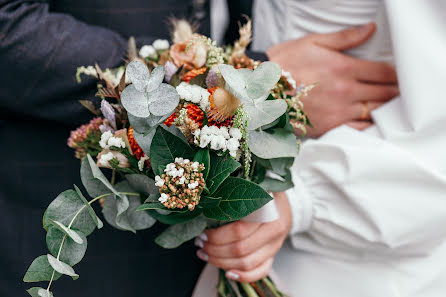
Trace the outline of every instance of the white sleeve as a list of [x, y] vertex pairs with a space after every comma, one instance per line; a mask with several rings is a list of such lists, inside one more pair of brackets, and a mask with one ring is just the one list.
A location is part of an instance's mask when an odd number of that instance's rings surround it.
[[344, 126], [333, 130], [317, 140], [310, 140], [305, 143], [293, 167], [293, 179], [296, 187], [287, 192], [293, 212], [293, 227], [291, 233], [291, 241], [296, 248], [318, 253], [354, 255], [385, 254], [418, 255], [428, 253], [446, 239], [446, 156], [446, 32], [446, 2], [442, 0], [415, 1], [389, 0], [387, 6], [401, 93], [401, 97], [373, 113], [376, 126], [366, 132], [360, 132]]

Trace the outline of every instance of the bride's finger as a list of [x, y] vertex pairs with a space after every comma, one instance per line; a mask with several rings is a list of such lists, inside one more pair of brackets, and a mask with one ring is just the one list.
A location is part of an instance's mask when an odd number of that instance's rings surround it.
[[206, 236], [201, 236], [201, 239], [215, 245], [223, 245], [238, 241], [244, 238], [248, 237], [255, 232], [261, 225], [261, 223], [246, 222], [238, 221], [215, 229], [210, 229], [205, 232]]
[[222, 258], [206, 254], [202, 249], [197, 252], [197, 256], [201, 259], [210, 263], [217, 267], [228, 270], [231, 269], [236, 269], [242, 271], [249, 271], [254, 269], [260, 265], [269, 258], [274, 256], [278, 251], [282, 244], [282, 240], [276, 240], [265, 245], [258, 249], [254, 252], [245, 256], [241, 257], [229, 258]]
[[273, 264], [273, 258], [269, 258], [259, 266], [256, 268], [252, 270], [248, 271], [232, 270], [228, 270], [226, 273], [226, 277], [232, 280], [237, 281], [249, 283], [250, 282], [254, 282], [259, 280], [269, 275], [270, 272]]
[[368, 128], [372, 125], [372, 123], [368, 121], [352, 121], [348, 123], [347, 124], [347, 125], [354, 129], [362, 131]]
[[207, 255], [216, 257], [221, 258], [239, 258], [250, 254], [257, 250], [261, 247], [268, 243], [281, 238], [284, 234], [276, 232], [277, 228], [275, 225], [264, 224], [259, 228], [257, 232], [241, 240], [227, 244], [221, 245], [217, 245], [210, 242], [205, 242], [198, 238], [195, 241], [195, 245], [201, 248]]

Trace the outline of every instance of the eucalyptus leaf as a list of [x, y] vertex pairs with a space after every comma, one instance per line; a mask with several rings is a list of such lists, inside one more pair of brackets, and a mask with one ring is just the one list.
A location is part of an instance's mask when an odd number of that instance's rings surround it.
[[[75, 190], [67, 190], [58, 195], [56, 199], [52, 201], [45, 212], [43, 221], [45, 229], [48, 229], [49, 223], [50, 225], [49, 219], [60, 222], [66, 226], [71, 225], [72, 228], [80, 231], [87, 236], [93, 232], [96, 227], [96, 223], [88, 212], [87, 208]], [[76, 214], [75, 221], [73, 219]]]
[[87, 249], [87, 239], [84, 234], [77, 230], [78, 235], [82, 238], [83, 243], [79, 244], [75, 242], [70, 238], [66, 237], [64, 233], [55, 227], [50, 226], [46, 235], [46, 243], [48, 248], [50, 252], [53, 256], [57, 257], [62, 242], [63, 240], [63, 246], [60, 253], [59, 259], [64, 262], [72, 266], [73, 266], [80, 262], [84, 256]]
[[97, 216], [95, 212], [91, 206], [83, 195], [79, 188], [75, 185], [74, 186], [75, 190], [84, 204], [86, 208], [93, 220], [96, 224], [99, 230], [100, 229], [103, 227], [103, 223], [102, 222]]
[[107, 188], [113, 193], [118, 196], [120, 195], [114, 188], [98, 167], [90, 155], [87, 155], [87, 158], [90, 166], [91, 172], [94, 178], [98, 180]]
[[48, 221], [61, 231], [78, 244], [83, 244], [83, 240], [81, 236], [75, 231], [71, 229], [70, 229], [60, 222], [49, 219], [48, 220]]
[[199, 149], [197, 153], [195, 155], [193, 161], [200, 162], [198, 163], [204, 164], [205, 169], [204, 170], [202, 173], [203, 173], [203, 178], [206, 180], [207, 177], [210, 169], [210, 155], [209, 150], [208, 148], [202, 149]]
[[293, 183], [285, 180], [280, 180], [269, 177], [265, 177], [263, 181], [259, 184], [265, 191], [272, 192], [282, 192], [287, 190], [293, 187]]
[[86, 190], [89, 196], [94, 198], [95, 197], [111, 192], [103, 183], [94, 177], [90, 165], [88, 158], [84, 158], [81, 165], [80, 175], [81, 177], [82, 183]]
[[131, 126], [134, 130], [135, 131], [141, 134], [145, 134], [149, 133], [151, 129], [156, 129], [156, 127], [164, 122], [174, 111], [173, 109], [172, 111], [163, 116], [156, 116], [152, 114], [146, 118], [136, 117], [128, 112], [128, 119]]
[[207, 186], [209, 190], [210, 195], [216, 197], [213, 194], [225, 179], [233, 172], [241, 166], [241, 164], [228, 155], [219, 156], [214, 152], [210, 152], [210, 169], [206, 180]]
[[[33, 287], [27, 290], [27, 292], [33, 297], [52, 297], [53, 295], [51, 291], [50, 291], [48, 295], [47, 290], [40, 287]], [[42, 290], [44, 291], [46, 292], [42, 292]], [[40, 295], [39, 293], [40, 291]]]
[[269, 194], [258, 185], [254, 183], [244, 179], [233, 177], [227, 177], [224, 181], [213, 195], [216, 197], [222, 197], [218, 206], [214, 208], [207, 208], [202, 211], [207, 218], [223, 221], [232, 221], [242, 219], [269, 202], [272, 198]]
[[262, 102], [254, 104], [248, 104], [244, 105], [244, 108], [249, 117], [247, 129], [249, 130], [253, 130], [265, 125], [269, 124], [276, 120], [282, 115], [286, 112], [288, 105], [284, 100], [278, 99], [273, 100], [269, 100]]
[[155, 239], [156, 243], [161, 246], [169, 249], [176, 248], [182, 244], [196, 237], [202, 233], [205, 229], [207, 225], [205, 220], [202, 218], [197, 218], [188, 222], [180, 223], [169, 227], [160, 235]]
[[247, 92], [249, 97], [254, 99], [258, 98], [262, 96], [267, 92], [274, 88], [274, 87], [279, 80], [281, 76], [281, 69], [279, 65], [273, 62], [267, 61], [260, 64], [247, 78]]
[[138, 60], [134, 60], [127, 65], [126, 70], [128, 77], [134, 86], [135, 89], [140, 92], [145, 92], [149, 81], [150, 74], [149, 70], [146, 65], [142, 62]]
[[157, 194], [150, 194], [144, 202], [145, 203], [147, 203], [158, 202], [160, 195], [160, 193], [155, 193]]
[[158, 67], [154, 68], [151, 74], [146, 88], [146, 92], [150, 93], [159, 87], [163, 81], [165, 76], [165, 70], [164, 66], [156, 66]]
[[152, 141], [156, 131], [156, 129], [152, 129], [147, 133], [142, 134], [135, 131], [134, 130], [133, 136], [140, 147], [147, 156], [151, 155], [150, 154], [150, 149]]
[[53, 256], [51, 254], [47, 254], [48, 261], [50, 265], [51, 265], [53, 269], [62, 274], [64, 274], [70, 276], [74, 278], [78, 278], [79, 277], [78, 274], [76, 274], [72, 267], [65, 263], [57, 259]]
[[132, 190], [137, 192], [139, 193], [154, 194], [159, 193], [159, 190], [157, 186], [155, 186], [155, 181], [147, 176], [142, 174], [129, 174], [125, 176], [125, 177], [129, 184]]
[[[53, 269], [48, 261], [47, 255], [42, 255], [35, 259], [30, 266], [27, 271], [23, 279], [24, 282], [31, 282], [50, 281], [51, 278], [53, 273]], [[57, 280], [61, 275], [61, 274], [56, 272], [53, 280]]]
[[163, 116], [167, 114], [170, 115], [173, 110], [178, 106], [179, 102], [179, 96], [175, 88], [168, 84], [162, 83], [158, 88], [148, 93], [149, 102], [149, 109], [152, 114], [156, 116]]
[[53, 293], [50, 291], [49, 291], [46, 289], [39, 288], [38, 292], [37, 290], [38, 296], [43, 297], [53, 297]]
[[124, 89], [121, 94], [121, 102], [126, 111], [136, 117], [146, 118], [150, 115], [149, 106], [149, 101], [147, 97], [146, 93], [137, 90], [137, 89], [133, 83]]
[[146, 210], [150, 215], [158, 221], [164, 224], [172, 225], [185, 222], [192, 220], [197, 217], [202, 213], [202, 210], [196, 207], [194, 211], [177, 212], [173, 212], [169, 214], [161, 214], [157, 211], [161, 211], [159, 210]]
[[284, 158], [277, 158], [271, 159], [269, 160], [272, 167], [273, 172], [281, 176], [285, 175], [289, 172], [289, 168], [293, 165], [294, 161], [294, 158], [292, 157], [288, 157]]
[[150, 148], [150, 161], [155, 175], [162, 175], [164, 169], [166, 165], [175, 161], [175, 158], [180, 157], [191, 159], [193, 159], [194, 154], [194, 150], [186, 143], [180, 138], [171, 133], [161, 126], [160, 125], [157, 129]]
[[253, 154], [261, 158], [265, 159], [269, 159], [289, 157], [296, 157], [299, 151], [298, 144], [295, 135], [283, 129], [273, 129], [272, 132], [274, 133], [270, 133], [263, 131], [250, 131], [248, 135], [248, 144], [249, 148]]

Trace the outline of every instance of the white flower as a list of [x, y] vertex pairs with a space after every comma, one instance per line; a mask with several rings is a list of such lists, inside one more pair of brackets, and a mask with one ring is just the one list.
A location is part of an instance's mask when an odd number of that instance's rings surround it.
[[184, 159], [182, 158], [177, 157], [176, 159], [175, 157], [175, 163], [179, 163], [177, 164], [182, 165], [184, 164]]
[[198, 171], [199, 163], [200, 162], [193, 162], [195, 163], [191, 163], [193, 164], [191, 165], [193, 170], [196, 171]]
[[145, 161], [149, 159], [149, 157], [145, 155], [138, 161], [138, 167], [140, 171], [143, 171], [145, 163]]
[[145, 45], [143, 46], [142, 46], [139, 52], [139, 55], [143, 58], [152, 57], [156, 57], [157, 54], [156, 51], [154, 47], [150, 45]]
[[211, 134], [211, 132], [209, 126], [203, 126], [202, 129], [201, 134], [202, 132], [202, 136], [203, 134], [207, 135]]
[[186, 179], [183, 175], [179, 180], [179, 184], [181, 184], [181, 185], [185, 183]]
[[190, 189], [194, 189], [199, 185], [198, 182], [194, 182], [189, 184], [188, 185], [189, 190]]
[[169, 48], [169, 42], [166, 40], [162, 39], [158, 39], [154, 41], [152, 45], [153, 45], [154, 49], [159, 50], [165, 50]]
[[230, 137], [228, 130], [226, 126], [222, 126], [221, 128], [220, 126], [220, 132], [222, 136], [226, 139], [229, 139]]
[[239, 141], [238, 140], [234, 138], [230, 138], [229, 141], [228, 139], [226, 145], [228, 150], [230, 151], [234, 151], [238, 150], [238, 149], [240, 145]]
[[191, 161], [188, 159], [184, 159], [183, 163], [186, 164], [187, 164]]
[[111, 152], [109, 152], [105, 154], [102, 154], [99, 160], [99, 163], [103, 166], [107, 166], [109, 165], [109, 161], [111, 161], [114, 157], [113, 153]]
[[109, 140], [113, 135], [111, 131], [106, 131], [101, 135], [101, 139], [99, 143], [102, 148], [106, 148], [108, 140]]
[[167, 194], [163, 193], [162, 193], [160, 198], [159, 199], [158, 198], [159, 202], [164, 203], [168, 201], [169, 196]]
[[160, 187], [162, 187], [163, 186], [165, 182], [164, 181], [161, 177], [157, 175], [156, 177], [155, 175], [155, 186]]
[[113, 136], [109, 138], [107, 143], [107, 147], [112, 147], [125, 148], [125, 143], [122, 139], [118, 137], [113, 137]]
[[226, 151], [226, 143], [225, 138], [221, 135], [215, 135], [212, 137], [211, 144], [210, 148], [213, 150], [221, 150]]
[[192, 85], [188, 83], [184, 82], [181, 82], [176, 88], [176, 90], [179, 95], [181, 99], [191, 102], [198, 105], [204, 110], [208, 109], [210, 105], [209, 98], [210, 94], [207, 90], [197, 85]]
[[208, 147], [206, 146], [211, 142], [212, 138], [212, 136], [208, 134], [202, 134], [200, 138], [200, 141], [199, 146], [202, 148]]
[[232, 127], [229, 131], [229, 133], [231, 137], [237, 139], [235, 140], [240, 140], [242, 138], [242, 134], [240, 130], [240, 129]]

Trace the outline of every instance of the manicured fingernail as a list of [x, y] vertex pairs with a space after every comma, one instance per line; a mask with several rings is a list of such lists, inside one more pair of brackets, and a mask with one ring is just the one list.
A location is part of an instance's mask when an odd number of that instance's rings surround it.
[[234, 280], [236, 281], [240, 279], [240, 276], [237, 274], [233, 272], [229, 271], [230, 272], [226, 272], [226, 277], [229, 279]]
[[195, 246], [202, 248], [203, 248], [204, 242], [203, 244], [203, 240], [202, 240], [198, 237], [196, 237], [194, 241]]
[[208, 241], [208, 237], [207, 237], [206, 233], [202, 232], [204, 233], [201, 233], [198, 237], [203, 241]]
[[199, 258], [204, 261], [208, 261], [209, 257], [206, 253], [201, 250], [198, 250], [197, 253], [198, 258]]

